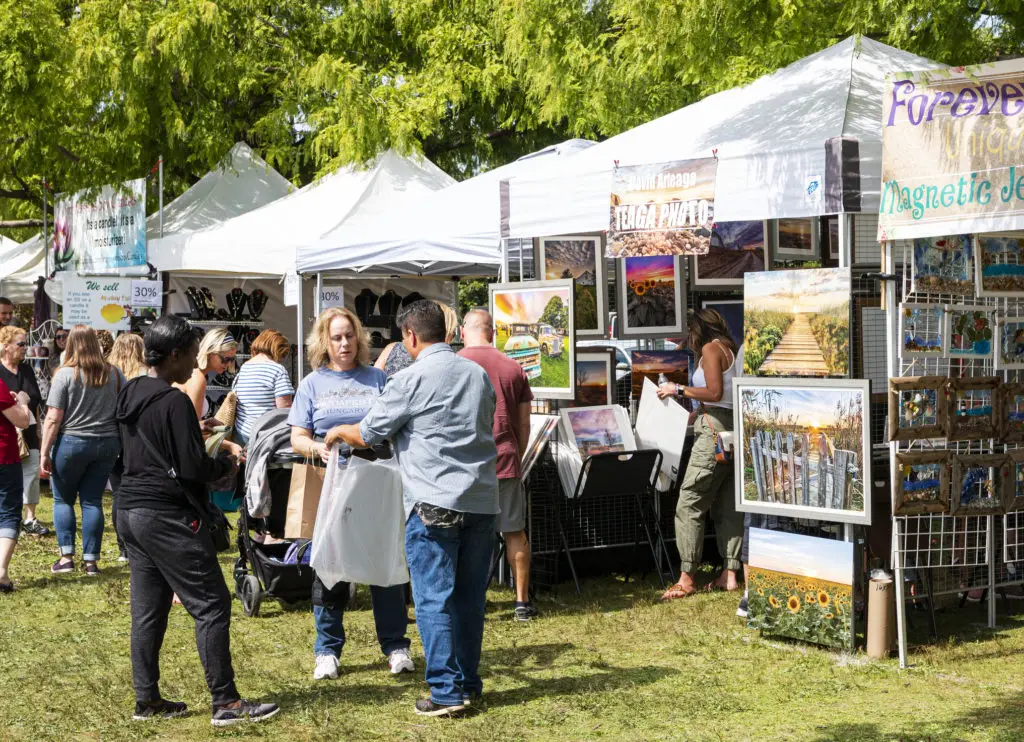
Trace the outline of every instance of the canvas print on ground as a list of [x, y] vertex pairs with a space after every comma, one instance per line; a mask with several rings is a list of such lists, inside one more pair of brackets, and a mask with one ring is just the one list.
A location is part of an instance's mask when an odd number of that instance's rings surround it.
[[888, 418], [889, 424], [889, 439], [895, 441], [905, 441], [919, 439], [944, 438], [947, 433], [946, 427], [947, 415], [946, 390], [947, 377], [932, 376], [934, 377], [906, 377], [889, 380]]
[[737, 459], [737, 509], [741, 511], [862, 523], [871, 521], [865, 495], [865, 482], [870, 482], [870, 447], [867, 433], [868, 419], [868, 382], [859, 380], [776, 380], [737, 378], [735, 382], [739, 426], [736, 445], [741, 452]]
[[952, 515], [958, 516], [999, 514], [1003, 512], [1003, 503], [1002, 496], [1009, 474], [1008, 460], [1004, 455], [990, 454], [979, 455], [954, 455], [953, 460], [950, 498]]
[[508, 284], [493, 284], [489, 287], [491, 312], [495, 323], [495, 346], [520, 364], [528, 378], [535, 398], [572, 399], [574, 395], [574, 346], [572, 341], [574, 329], [573, 284], [570, 280]]
[[749, 534], [748, 625], [765, 633], [837, 648], [852, 649], [854, 642], [853, 592], [854, 560], [852, 543], [751, 527]]
[[744, 275], [749, 272], [760, 272], [765, 270], [764, 248], [765, 244], [765, 223], [761, 221], [745, 221], [717, 223], [712, 231], [711, 244], [708, 254], [694, 258], [693, 286], [742, 287]]
[[588, 335], [603, 336], [606, 328], [605, 317], [606, 313], [604, 260], [599, 236], [541, 238], [539, 242], [540, 253], [539, 260], [544, 272], [544, 280], [575, 279], [575, 315], [577, 335]]
[[649, 257], [626, 258], [619, 261], [618, 280], [618, 306], [625, 309], [619, 311], [618, 333], [621, 338], [662, 337], [669, 333], [682, 333], [685, 315], [685, 301], [680, 259], [676, 256], [657, 256]]
[[897, 459], [894, 506], [894, 515], [910, 515], [949, 512], [949, 462], [950, 454], [946, 451], [930, 451], [928, 452], [906, 452], [897, 454]]
[[943, 305], [931, 304], [917, 304], [905, 303], [900, 305], [900, 334], [901, 338], [900, 353], [901, 357], [940, 357], [945, 349], [944, 335], [945, 331], [945, 309]]
[[955, 235], [950, 236], [927, 238], [918, 238], [913, 241], [911, 259], [911, 292], [951, 294], [961, 296], [974, 296], [975, 286], [973, 263], [973, 238], [969, 235]]
[[632, 377], [631, 384], [633, 398], [639, 400], [642, 392], [643, 380], [647, 377], [657, 386], [659, 374], [664, 373], [669, 382], [685, 385], [689, 383], [689, 355], [684, 351], [632, 351]]
[[986, 307], [952, 306], [946, 308], [946, 327], [945, 334], [947, 346], [947, 355], [952, 358], [993, 358], [993, 352], [995, 332], [995, 319], [993, 309]]
[[744, 286], [744, 370], [746, 375], [779, 376], [847, 376], [849, 369], [851, 272], [848, 268], [824, 268], [746, 274]]
[[979, 235], [974, 238], [976, 243], [977, 294], [984, 297], [993, 296], [1024, 296], [1024, 237], [1013, 235]]

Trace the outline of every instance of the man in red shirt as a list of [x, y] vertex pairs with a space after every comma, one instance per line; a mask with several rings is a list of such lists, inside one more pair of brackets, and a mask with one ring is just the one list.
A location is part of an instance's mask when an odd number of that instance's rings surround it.
[[514, 618], [519, 621], [528, 621], [539, 615], [529, 599], [530, 550], [525, 530], [526, 520], [526, 503], [521, 477], [521, 460], [529, 439], [530, 423], [530, 403], [533, 397], [528, 380], [520, 365], [493, 346], [493, 321], [488, 311], [477, 309], [469, 312], [464, 319], [463, 336], [465, 348], [458, 354], [480, 364], [489, 376], [497, 397], [493, 428], [493, 432], [498, 451], [497, 464], [500, 513], [496, 522], [505, 542], [508, 561], [515, 577], [516, 599]]

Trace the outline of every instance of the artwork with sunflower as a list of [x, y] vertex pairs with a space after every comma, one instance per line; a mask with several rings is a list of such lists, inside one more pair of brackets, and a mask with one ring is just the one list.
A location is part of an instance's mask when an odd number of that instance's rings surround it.
[[845, 649], [853, 649], [854, 635], [852, 606], [853, 580], [853, 549], [851, 543], [754, 528], [750, 531], [750, 566], [748, 580], [748, 622], [751, 627], [759, 629], [765, 634], [788, 637], [810, 643]]
[[686, 307], [684, 284], [682, 279], [681, 260], [677, 255], [647, 257], [627, 257], [617, 262], [618, 310], [616, 330], [618, 338], [662, 338], [669, 335], [683, 332]]

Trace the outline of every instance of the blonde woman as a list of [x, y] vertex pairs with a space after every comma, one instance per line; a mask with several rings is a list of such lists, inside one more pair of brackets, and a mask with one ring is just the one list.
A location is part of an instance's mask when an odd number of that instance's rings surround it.
[[208, 331], [200, 342], [196, 368], [187, 382], [183, 384], [175, 383], [173, 386], [186, 393], [192, 402], [199, 420], [203, 420], [208, 410], [208, 404], [206, 400], [207, 382], [208, 373], [221, 374], [234, 364], [238, 346], [237, 341], [223, 328]]
[[76, 325], [69, 335], [66, 360], [54, 377], [48, 399], [40, 455], [40, 470], [49, 476], [54, 499], [54, 519], [61, 558], [50, 567], [53, 573], [73, 572], [76, 524], [74, 506], [76, 499], [81, 500], [84, 573], [88, 576], [97, 576], [104, 523], [102, 496], [111, 471], [120, 452], [119, 432], [114, 416], [116, 398], [125, 381], [120, 371], [105, 362], [96, 332], [84, 325]]
[[[331, 308], [323, 312], [317, 320], [308, 343], [308, 358], [313, 371], [300, 382], [289, 417], [292, 447], [299, 454], [326, 462], [330, 452], [322, 440], [331, 429], [339, 425], [360, 422], [384, 386], [387, 377], [382, 371], [369, 365], [369, 347], [363, 327], [355, 314], [346, 308]], [[348, 593], [348, 583], [339, 583], [329, 590], [315, 577], [312, 598], [316, 631], [314, 680], [338, 678], [340, 657], [345, 641], [343, 615]], [[403, 585], [388, 587], [370, 586], [378, 642], [393, 675], [413, 671], [414, 667], [408, 651], [411, 641], [406, 637], [407, 620]]]
[[39, 461], [40, 442], [37, 421], [43, 402], [35, 375], [28, 363], [24, 361], [27, 345], [27, 335], [24, 329], [13, 326], [0, 327], [0, 379], [12, 393], [24, 392], [28, 397], [28, 406], [31, 416], [31, 423], [23, 431], [23, 436], [29, 451], [29, 458], [24, 460], [22, 469], [23, 479], [23, 504], [24, 510], [21, 528], [23, 533], [39, 537], [50, 535], [50, 529], [40, 523], [36, 516], [36, 508], [40, 500]]
[[[388, 378], [412, 364], [413, 360], [408, 351], [401, 342], [394, 342], [385, 347], [378, 357], [374, 365], [379, 369], [385, 372]], [[439, 301], [434, 301], [444, 312], [446, 331], [446, 343], [451, 344], [457, 333], [459, 326], [458, 316], [454, 309], [446, 304]]]
[[145, 361], [144, 342], [140, 336], [130, 333], [122, 333], [114, 342], [108, 359], [111, 364], [120, 370], [125, 378], [129, 380], [146, 375], [148, 371]]
[[271, 409], [291, 407], [294, 392], [288, 372], [281, 363], [291, 350], [287, 340], [279, 331], [267, 329], [263, 331], [251, 345], [252, 357], [241, 368], [233, 383], [233, 388], [237, 397], [237, 409], [234, 426], [236, 441], [247, 446], [254, 422]]

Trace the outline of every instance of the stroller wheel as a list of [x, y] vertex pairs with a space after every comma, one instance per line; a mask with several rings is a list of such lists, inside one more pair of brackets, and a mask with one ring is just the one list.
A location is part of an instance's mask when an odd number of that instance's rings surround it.
[[247, 575], [241, 578], [239, 588], [239, 596], [245, 615], [252, 617], [258, 616], [263, 596], [259, 581], [254, 575]]

